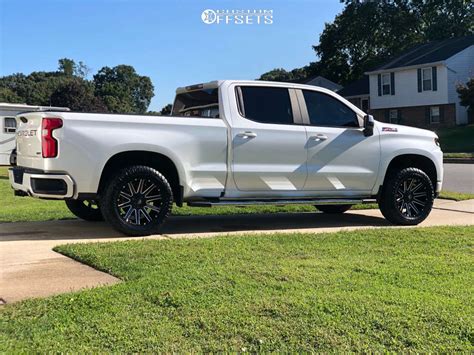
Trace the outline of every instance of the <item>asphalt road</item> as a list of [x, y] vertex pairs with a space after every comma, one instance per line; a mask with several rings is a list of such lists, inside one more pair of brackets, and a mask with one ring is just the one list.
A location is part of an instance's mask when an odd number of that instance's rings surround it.
[[474, 164], [444, 164], [444, 173], [443, 190], [448, 191], [464, 193], [469, 193], [474, 194]]

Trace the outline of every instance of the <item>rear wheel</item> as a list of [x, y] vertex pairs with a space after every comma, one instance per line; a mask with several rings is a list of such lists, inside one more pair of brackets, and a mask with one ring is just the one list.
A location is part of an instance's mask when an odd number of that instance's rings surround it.
[[100, 206], [96, 200], [65, 200], [66, 204], [70, 211], [76, 216], [81, 219], [88, 221], [101, 221], [104, 219], [101, 212]]
[[419, 169], [415, 168], [406, 168], [390, 175], [384, 185], [379, 201], [379, 206], [382, 213], [386, 219], [395, 224], [402, 225], [415, 225], [421, 223], [430, 214], [434, 200], [434, 191], [432, 183], [426, 173]]
[[173, 200], [172, 190], [166, 178], [159, 171], [147, 166], [133, 166], [121, 170], [112, 181], [108, 184], [101, 202], [104, 217], [114, 228], [123, 233], [131, 236], [150, 235], [158, 232], [161, 226], [171, 211]]
[[315, 207], [320, 211], [325, 213], [332, 214], [340, 214], [345, 212], [351, 208], [353, 206], [351, 205], [316, 205]]

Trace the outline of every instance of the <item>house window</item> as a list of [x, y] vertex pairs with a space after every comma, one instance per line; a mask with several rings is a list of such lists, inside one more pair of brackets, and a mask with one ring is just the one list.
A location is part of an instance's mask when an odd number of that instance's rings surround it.
[[391, 109], [389, 112], [389, 122], [392, 123], [398, 123], [398, 110], [394, 109]]
[[5, 117], [4, 120], [4, 133], [15, 133], [16, 131], [16, 122], [15, 118], [11, 117]]
[[390, 95], [391, 91], [390, 84], [390, 74], [382, 74], [382, 95]]
[[423, 68], [422, 71], [422, 79], [423, 91], [431, 91], [432, 89], [432, 69], [430, 68]]
[[365, 112], [367, 113], [369, 110], [369, 99], [361, 99], [361, 109]]
[[430, 123], [433, 124], [440, 123], [440, 108], [437, 106], [432, 106], [434, 107], [430, 107]]

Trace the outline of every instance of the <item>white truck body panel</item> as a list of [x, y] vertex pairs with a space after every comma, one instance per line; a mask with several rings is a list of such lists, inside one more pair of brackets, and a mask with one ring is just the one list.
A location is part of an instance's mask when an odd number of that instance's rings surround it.
[[[18, 166], [54, 174], [63, 174], [72, 180], [74, 187], [71, 196], [76, 199], [82, 194], [98, 194], [102, 174], [108, 161], [118, 153], [134, 151], [159, 153], [172, 161], [178, 173], [184, 201], [191, 201], [202, 198], [241, 199], [279, 198], [351, 197], [368, 198], [376, 195], [384, 180], [388, 165], [393, 158], [405, 154], [421, 155], [431, 160], [436, 167], [437, 191], [442, 187], [442, 152], [435, 143], [436, 134], [425, 130], [376, 122], [373, 135], [366, 137], [363, 133], [363, 112], [351, 103], [330, 90], [300, 84], [228, 80], [204, 84], [205, 88], [219, 88], [219, 118], [212, 118], [95, 114], [64, 112], [38, 112], [17, 116]], [[243, 117], [239, 111], [235, 90], [237, 86], [253, 86], [283, 88], [290, 90], [294, 117], [304, 116], [306, 108], [300, 90], [316, 91], [332, 97], [342, 103], [355, 113], [359, 127], [324, 127], [301, 124], [288, 125], [261, 123]], [[64, 121], [63, 127], [53, 131], [60, 147], [56, 158], [43, 158], [41, 152], [41, 122], [44, 117], [57, 117]], [[35, 196], [44, 197], [34, 193], [30, 187], [12, 181], [13, 187]], [[186, 92], [187, 88], [179, 88], [176, 93]], [[51, 196], [51, 198], [65, 198], [69, 196]]]

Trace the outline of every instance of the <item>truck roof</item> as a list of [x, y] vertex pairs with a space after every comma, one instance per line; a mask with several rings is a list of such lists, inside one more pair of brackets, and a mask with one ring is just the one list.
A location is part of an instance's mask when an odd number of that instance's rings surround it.
[[324, 87], [288, 82], [271, 81], [251, 80], [231, 80], [217, 80], [176, 88], [176, 94], [181, 94], [187, 92], [198, 90], [207, 89], [214, 89], [219, 87], [224, 84], [230, 84], [253, 85], [257, 84], [265, 86], [279, 86], [289, 88], [294, 88], [314, 90], [317, 87], [318, 91], [325, 92], [333, 94], [335, 92]]

